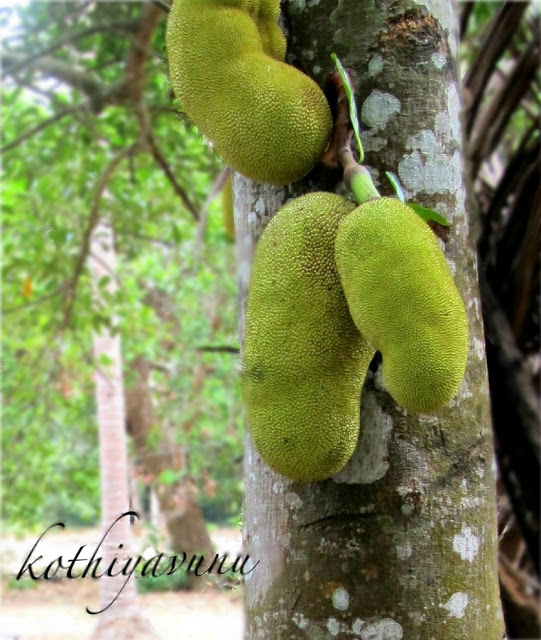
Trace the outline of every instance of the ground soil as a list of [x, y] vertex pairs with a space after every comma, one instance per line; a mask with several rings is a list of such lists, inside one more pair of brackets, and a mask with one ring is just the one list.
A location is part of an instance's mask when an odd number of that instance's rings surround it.
[[[0, 640], [88, 640], [97, 623], [97, 616], [86, 614], [85, 607], [97, 607], [100, 602], [100, 580], [64, 579], [33, 582], [27, 579], [25, 589], [14, 589], [12, 576], [16, 574], [36, 540], [36, 536], [19, 540], [11, 537], [3, 537], [0, 555], [3, 570], [0, 618]], [[161, 639], [204, 640], [241, 640], [243, 625], [242, 596], [241, 590], [219, 590], [212, 585], [196, 592], [181, 591], [145, 593], [138, 596], [141, 610]], [[91, 547], [99, 542], [100, 532], [95, 530], [48, 533], [38, 551], [49, 561], [61, 555], [69, 559], [69, 552], [85, 543]], [[211, 534], [218, 552], [240, 553], [240, 533], [233, 529], [222, 529]], [[140, 538], [140, 550], [148, 544]], [[23, 586], [20, 580], [17, 586]]]

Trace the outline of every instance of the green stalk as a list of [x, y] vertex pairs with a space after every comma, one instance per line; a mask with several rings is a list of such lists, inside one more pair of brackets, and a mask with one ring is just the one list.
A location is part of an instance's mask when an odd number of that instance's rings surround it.
[[357, 203], [361, 204], [370, 200], [381, 197], [375, 186], [367, 169], [363, 166], [354, 164], [345, 168], [344, 175], [344, 179], [346, 184], [353, 194]]

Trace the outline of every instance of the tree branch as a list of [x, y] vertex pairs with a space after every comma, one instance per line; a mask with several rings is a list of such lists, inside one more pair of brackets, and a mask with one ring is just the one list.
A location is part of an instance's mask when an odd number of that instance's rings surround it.
[[146, 142], [153, 158], [160, 167], [171, 184], [174, 190], [196, 222], [199, 218], [199, 214], [197, 209], [191, 201], [183, 188], [178, 182], [173, 172], [159, 146], [151, 128], [148, 110], [142, 100], [136, 107], [135, 111], [140, 125], [142, 139]]
[[470, 133], [470, 141], [472, 172], [476, 175], [480, 165], [493, 152], [500, 140], [507, 123], [519, 104], [524, 95], [528, 92], [531, 83], [537, 72], [539, 60], [539, 43], [536, 38], [529, 45], [511, 73], [489, 104], [479, 115], [474, 128]]
[[506, 47], [515, 33], [523, 14], [528, 7], [528, 3], [516, 2], [518, 3], [505, 3], [494, 17], [492, 26], [488, 31], [485, 39], [464, 80], [464, 87], [471, 96], [470, 102], [466, 107], [466, 132], [470, 134], [490, 76]]
[[114, 172], [121, 161], [132, 154], [136, 152], [141, 143], [138, 141], [129, 147], [123, 150], [116, 155], [105, 170], [100, 179], [97, 186], [82, 243], [80, 252], [77, 258], [74, 268], [72, 277], [68, 285], [66, 304], [62, 322], [60, 326], [60, 331], [63, 331], [69, 325], [76, 295], [77, 286], [90, 251], [90, 242], [92, 233], [99, 220], [99, 211], [102, 197], [109, 182]]
[[56, 297], [61, 294], [66, 290], [66, 284], [62, 285], [52, 292], [44, 295], [38, 298], [25, 302], [25, 303], [15, 307], [5, 308], [2, 310], [4, 315], [15, 313], [19, 311], [29, 307], [38, 305], [51, 299]]
[[[91, 109], [96, 113], [102, 110], [105, 102], [105, 97], [108, 92], [100, 81], [91, 73], [75, 68], [74, 66], [63, 61], [48, 57], [39, 59], [39, 65], [32, 63], [28, 65], [30, 69], [34, 69], [47, 76], [54, 77], [82, 92], [89, 97]], [[5, 54], [4, 59], [9, 63], [15, 61], [21, 57], [13, 54]]]
[[68, 115], [73, 114], [78, 111], [85, 109], [85, 105], [77, 105], [67, 108], [58, 113], [54, 116], [44, 121], [35, 127], [29, 130], [18, 138], [1, 148], [0, 149], [0, 154], [5, 153], [15, 148], [41, 131]]
[[174, 190], [195, 220], [199, 218], [198, 212], [186, 193], [177, 180], [158, 144], [151, 127], [149, 113], [143, 98], [144, 79], [145, 77], [144, 68], [149, 56], [152, 37], [156, 27], [164, 15], [158, 6], [152, 3], [148, 3], [143, 7], [140, 18], [141, 27], [134, 35], [132, 46], [128, 55], [123, 83], [126, 88], [128, 99], [134, 104], [135, 112], [139, 122], [141, 133], [141, 137], [147, 144], [152, 156], [171, 184]]
[[536, 571], [539, 575], [539, 539], [540, 491], [538, 482], [540, 471], [540, 440], [538, 430], [541, 416], [539, 405], [529, 374], [524, 368], [522, 355], [516, 345], [509, 323], [490, 287], [482, 270], [479, 276], [486, 340], [487, 357], [494, 428], [497, 438], [497, 447], [501, 473]]
[[538, 638], [541, 628], [541, 622], [539, 612], [538, 600], [528, 580], [528, 574], [512, 564], [501, 552], [498, 559], [498, 567], [502, 600], [505, 605], [506, 621], [511, 638]]
[[144, 68], [149, 58], [151, 50], [152, 38], [156, 28], [163, 17], [163, 13], [160, 8], [151, 3], [143, 5], [139, 19], [139, 27], [134, 33], [131, 47], [126, 60], [126, 66], [124, 76], [124, 84], [128, 98], [135, 106], [142, 100], [145, 77]]
[[466, 2], [463, 6], [460, 13], [460, 39], [463, 39], [468, 27], [469, 18], [470, 18], [474, 4], [473, 2]]
[[56, 51], [64, 47], [69, 44], [81, 39], [98, 33], [105, 32], [118, 31], [133, 32], [139, 24], [139, 17], [134, 19], [108, 23], [109, 24], [96, 25], [72, 34], [61, 40], [57, 41], [51, 45], [25, 58], [17, 59], [11, 54], [4, 53], [2, 57], [8, 62], [4, 67], [2, 75], [6, 74], [13, 75], [21, 71], [27, 67], [32, 67], [35, 61]]
[[[140, 14], [137, 19], [111, 24], [123, 25], [125, 30], [133, 32], [133, 40], [126, 62], [126, 67], [123, 80], [107, 89], [90, 71], [82, 71], [63, 61], [45, 56], [45, 50], [29, 58], [23, 58], [19, 55], [11, 53], [5, 53], [2, 58], [7, 66], [6, 72], [12, 75], [23, 68], [35, 69], [46, 75], [54, 77], [83, 92], [88, 96], [91, 110], [95, 113], [100, 113], [107, 104], [130, 101], [135, 104], [140, 100], [143, 90], [145, 76], [144, 65], [148, 59], [153, 34], [157, 25], [164, 15], [152, 2], [144, 5]], [[57, 50], [56, 43], [48, 49]], [[92, 31], [90, 27], [86, 36]]]
[[226, 353], [239, 354], [241, 350], [237, 347], [228, 345], [215, 345], [217, 346], [209, 345], [201, 345], [203, 346], [196, 347], [196, 351], [203, 352], [219, 352]]

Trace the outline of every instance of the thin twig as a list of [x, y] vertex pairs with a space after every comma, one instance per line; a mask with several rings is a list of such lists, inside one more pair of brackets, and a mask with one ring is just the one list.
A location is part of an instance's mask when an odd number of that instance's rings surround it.
[[127, 236], [135, 238], [139, 240], [147, 241], [168, 248], [176, 249], [178, 246], [178, 244], [174, 242], [170, 242], [162, 239], [151, 236], [147, 234], [143, 234], [131, 231], [132, 230], [121, 229], [122, 236]]
[[124, 80], [124, 85], [129, 88], [129, 98], [133, 102], [141, 131], [141, 137], [147, 144], [154, 159], [172, 185], [174, 190], [196, 221], [199, 217], [198, 212], [185, 191], [177, 180], [158, 144], [152, 130], [148, 108], [144, 102], [143, 92], [144, 82], [144, 67], [150, 55], [152, 38], [156, 25], [160, 22], [162, 15], [156, 11], [156, 7], [152, 2], [143, 7], [141, 14], [141, 29], [134, 36], [131, 49], [128, 55]]
[[148, 110], [142, 101], [136, 106], [136, 112], [141, 130], [141, 136], [145, 141], [155, 161], [160, 167], [171, 184], [175, 192], [180, 198], [185, 206], [196, 221], [199, 220], [199, 213], [182, 187], [178, 182], [173, 172], [159, 146], [151, 128]]
[[3, 70], [5, 74], [13, 75], [30, 66], [37, 60], [54, 52], [75, 41], [101, 32], [122, 31], [132, 32], [139, 24], [139, 18], [136, 19], [126, 20], [93, 26], [73, 34], [59, 41], [57, 41], [48, 47], [41, 50], [25, 58], [18, 61], [12, 60], [12, 64], [5, 65]]
[[105, 170], [100, 179], [97, 186], [90, 212], [80, 251], [75, 264], [72, 277], [69, 283], [65, 308], [62, 322], [60, 326], [60, 331], [62, 331], [69, 325], [76, 295], [77, 286], [90, 251], [90, 240], [94, 229], [99, 220], [99, 211], [102, 197], [107, 186], [115, 170], [121, 161], [130, 155], [136, 152], [140, 145], [139, 140], [136, 143], [118, 153], [112, 160]]
[[210, 346], [202, 345], [204, 346], [197, 347], [195, 351], [202, 352], [218, 352], [238, 354], [241, 350], [237, 347], [226, 345], [219, 345], [215, 346], [209, 345]]
[[38, 133], [66, 116], [86, 108], [85, 105], [77, 105], [67, 108], [58, 113], [54, 116], [42, 122], [38, 125], [20, 136], [20, 137], [9, 143], [0, 149], [0, 154], [5, 153], [15, 148]]
[[206, 226], [208, 215], [210, 205], [222, 190], [227, 180], [231, 174], [231, 169], [227, 166], [220, 171], [215, 179], [199, 215], [199, 220], [195, 243], [194, 254], [194, 269], [197, 271], [198, 264], [200, 259], [201, 251], [206, 230]]
[[50, 293], [34, 299], [26, 301], [25, 303], [15, 307], [3, 308], [3, 314], [5, 315], [18, 312], [29, 307], [38, 305], [51, 299], [56, 297], [61, 294], [66, 290], [66, 284], [63, 284], [54, 291]]
[[93, 252], [89, 250], [88, 257], [90, 257], [96, 262], [100, 264], [107, 272], [111, 279], [115, 281], [118, 286], [119, 283], [118, 277], [115, 272], [112, 270], [110, 265], [105, 262], [102, 258], [98, 256]]

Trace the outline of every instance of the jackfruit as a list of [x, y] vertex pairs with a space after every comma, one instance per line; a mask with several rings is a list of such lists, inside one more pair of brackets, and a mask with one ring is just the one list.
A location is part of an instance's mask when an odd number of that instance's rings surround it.
[[232, 176], [230, 174], [226, 180], [222, 190], [222, 218], [225, 232], [231, 240], [235, 240], [234, 213], [233, 186]]
[[284, 184], [300, 179], [312, 169], [327, 146], [332, 124], [330, 110], [324, 94], [313, 80], [285, 62], [286, 41], [277, 23], [280, 10], [278, 0], [175, 0], [169, 15], [166, 36], [171, 81], [177, 98], [194, 123], [213, 143], [216, 150], [235, 170], [256, 181]]
[[427, 225], [410, 207], [393, 198], [379, 198], [362, 204], [340, 222], [336, 240], [336, 261], [346, 299], [357, 327], [374, 349], [381, 351], [383, 380], [389, 392], [400, 405], [410, 411], [427, 412], [441, 407], [454, 397], [463, 378], [468, 353], [468, 326], [464, 306], [443, 253], [435, 236]]
[[243, 401], [253, 441], [264, 461], [277, 472], [298, 481], [311, 482], [328, 478], [343, 467], [354, 451], [358, 437], [360, 421], [360, 395], [367, 369], [374, 352], [357, 330], [348, 309], [334, 261], [334, 243], [339, 221], [354, 208], [355, 204], [338, 195], [320, 192], [305, 195], [288, 202], [270, 221], [260, 239], [254, 260], [249, 289], [241, 380]]

